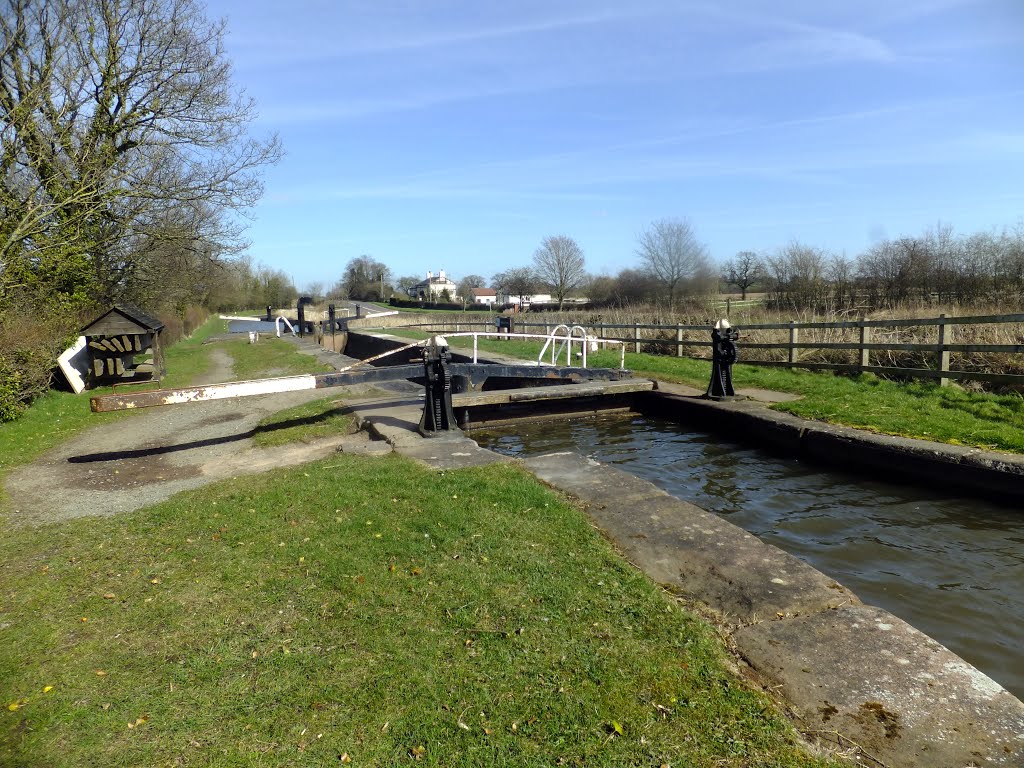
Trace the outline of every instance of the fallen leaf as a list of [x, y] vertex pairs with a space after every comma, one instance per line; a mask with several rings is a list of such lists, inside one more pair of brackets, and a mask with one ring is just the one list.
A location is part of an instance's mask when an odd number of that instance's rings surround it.
[[113, 593], [105, 593], [103, 596], [104, 599], [111, 600], [116, 598], [116, 595]]
[[340, 762], [345, 763], [351, 763], [352, 759], [347, 752], [341, 754], [338, 758]]
[[88, 618], [86, 617], [81, 617], [79, 622], [86, 623], [88, 622]]
[[421, 745], [410, 749], [410, 754], [414, 759], [418, 761], [422, 759], [426, 752], [426, 748]]
[[7, 705], [7, 709], [12, 712], [16, 711], [22, 707], [27, 703], [27, 699], [21, 699], [17, 701], [12, 702]]
[[101, 669], [97, 669], [96, 671], [95, 669], [95, 675], [99, 677], [107, 676], [107, 672]]
[[158, 584], [162, 581], [158, 578], [154, 578], [150, 579], [150, 584]]
[[48, 693], [54, 689], [54, 686], [50, 685], [44, 687], [42, 691], [44, 694]]
[[623, 727], [618, 722], [613, 720], [611, 724], [615, 732], [619, 735], [624, 735]]

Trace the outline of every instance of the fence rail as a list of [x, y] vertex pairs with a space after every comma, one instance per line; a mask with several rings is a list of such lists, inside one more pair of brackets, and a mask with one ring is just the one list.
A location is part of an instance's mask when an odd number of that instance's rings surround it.
[[[874, 319], [750, 324], [736, 326], [740, 333], [741, 362], [752, 365], [841, 371], [850, 373], [865, 372], [904, 378], [936, 379], [942, 387], [954, 380], [971, 380], [997, 384], [1024, 386], [1024, 375], [951, 369], [951, 354], [968, 357], [992, 354], [1024, 355], [1024, 317], [1024, 313], [953, 317], [943, 315], [927, 318]], [[674, 348], [676, 357], [685, 357], [688, 349], [693, 354], [711, 347], [710, 325], [652, 324], [634, 323], [592, 323], [588, 325], [599, 338], [630, 344], [638, 354], [642, 348]], [[1016, 343], [954, 342], [955, 329], [969, 329], [974, 336], [983, 326], [1004, 325]], [[877, 341], [875, 335], [881, 329], [897, 331], [912, 328], [933, 329], [934, 341]], [[880, 365], [872, 362], [872, 357], [891, 352], [923, 353], [927, 367]], [[493, 322], [460, 322], [452, 320], [440, 320], [436, 322], [401, 326], [446, 332], [468, 330], [479, 327], [494, 328]], [[809, 350], [854, 352], [854, 362], [826, 362], [801, 360], [801, 353]], [[801, 331], [841, 331], [855, 337], [855, 341], [801, 340]], [[516, 319], [516, 329], [543, 329], [546, 335], [556, 324]], [[784, 351], [785, 360], [753, 359], [750, 350]], [[768, 341], [760, 339], [780, 330], [786, 333], [783, 341]], [[1017, 367], [1024, 368], [1024, 357]]]

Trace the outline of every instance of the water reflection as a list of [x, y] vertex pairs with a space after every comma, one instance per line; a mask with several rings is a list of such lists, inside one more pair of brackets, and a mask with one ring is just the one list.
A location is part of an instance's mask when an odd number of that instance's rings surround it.
[[648, 417], [523, 424], [515, 431], [473, 433], [480, 444], [513, 456], [573, 449], [603, 463], [618, 465], [796, 555], [845, 584], [867, 602], [882, 606], [923, 630], [990, 675], [1019, 697], [1024, 698], [1024, 519], [1019, 511], [971, 499], [940, 496], [925, 489], [893, 485], [862, 476], [829, 471], [727, 442], [707, 434], [687, 431], [678, 424]]

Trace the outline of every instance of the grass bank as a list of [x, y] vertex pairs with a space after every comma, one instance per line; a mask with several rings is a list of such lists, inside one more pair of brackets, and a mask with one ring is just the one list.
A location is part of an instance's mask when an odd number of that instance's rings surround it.
[[[768, 368], [738, 364], [732, 369], [736, 388], [760, 388], [798, 394], [803, 398], [796, 402], [777, 404], [773, 408], [806, 418], [855, 427], [881, 433], [1024, 454], [1024, 398], [1018, 394], [1001, 395], [967, 391], [957, 386], [939, 387], [935, 384], [918, 382], [905, 383], [881, 379], [871, 374], [849, 377], [830, 373]], [[703, 360], [626, 352], [625, 365], [639, 375], [706, 388], [710, 377], [711, 362]], [[536, 360], [541, 343], [480, 339], [479, 349]], [[604, 367], [619, 367], [620, 351], [614, 349], [588, 354], [588, 365]], [[429, 334], [397, 329], [394, 334], [412, 338], [425, 338]], [[452, 337], [453, 346], [471, 347], [471, 341]]]
[[397, 457], [373, 459], [340, 455], [321, 463], [213, 485], [132, 514], [7, 532], [0, 544], [0, 691], [0, 765], [331, 765], [822, 766], [797, 746], [795, 734], [764, 697], [733, 676], [714, 630], [688, 614], [616, 555], [580, 514], [519, 469], [507, 466], [437, 473]]

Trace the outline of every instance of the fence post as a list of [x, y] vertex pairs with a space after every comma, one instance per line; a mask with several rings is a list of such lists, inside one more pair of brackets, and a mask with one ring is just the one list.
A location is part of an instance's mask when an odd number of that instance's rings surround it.
[[795, 320], [791, 320], [789, 327], [789, 337], [788, 360], [789, 365], [792, 366], [796, 363], [798, 358], [796, 346], [794, 345], [798, 343], [799, 333]]
[[635, 353], [640, 354], [640, 333], [639, 322], [638, 320], [634, 322], [634, 339]]
[[683, 357], [683, 347], [682, 343], [683, 337], [683, 332], [681, 324], [677, 324], [676, 334], [677, 350], [677, 357]]
[[871, 328], [865, 325], [866, 318], [862, 316], [859, 321], [859, 332], [860, 354], [859, 366], [862, 370], [870, 365], [870, 352], [865, 346], [871, 342]]
[[[952, 328], [944, 322], [946, 318], [946, 314], [940, 314], [940, 322], [938, 326], [938, 360], [940, 372], [948, 372], [950, 369], [950, 352], [944, 347], [952, 341]], [[949, 385], [950, 379], [943, 377], [939, 377], [939, 386], [944, 387]]]

